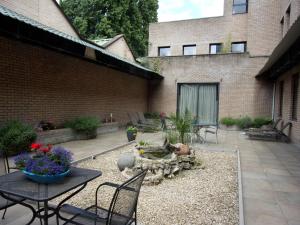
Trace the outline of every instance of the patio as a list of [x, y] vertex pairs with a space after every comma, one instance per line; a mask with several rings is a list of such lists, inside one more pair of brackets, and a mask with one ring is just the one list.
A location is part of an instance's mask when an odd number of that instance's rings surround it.
[[[293, 225], [300, 224], [300, 217], [299, 213], [300, 209], [300, 151], [299, 147], [292, 144], [256, 141], [249, 141], [241, 132], [225, 131], [220, 131], [219, 138], [219, 144], [215, 144], [213, 139], [209, 140], [209, 144], [196, 144], [195, 147], [199, 147], [204, 150], [219, 151], [232, 151], [236, 149], [240, 150], [243, 189], [244, 215], [246, 225], [272, 224]], [[95, 140], [65, 143], [64, 146], [70, 149], [74, 152], [75, 159], [80, 159], [90, 155], [94, 155], [121, 145], [126, 143], [125, 132], [121, 131], [116, 133], [101, 135]], [[1, 221], [1, 224], [8, 225], [22, 224], [31, 216], [20, 205], [9, 209], [5, 220]], [[138, 134], [138, 140], [146, 140], [150, 142], [161, 142], [163, 138], [163, 133], [156, 133], [154, 134]], [[37, 219], [34, 224], [40, 224]], [[100, 151], [99, 146], [104, 146]]]

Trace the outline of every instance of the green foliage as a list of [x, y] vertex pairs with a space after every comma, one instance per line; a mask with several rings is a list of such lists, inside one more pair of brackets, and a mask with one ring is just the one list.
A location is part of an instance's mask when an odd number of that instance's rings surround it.
[[236, 125], [236, 119], [234, 119], [231, 117], [223, 117], [225, 118], [221, 118], [220, 123], [227, 126], [231, 126]]
[[139, 146], [147, 146], [151, 145], [147, 142], [142, 140], [138, 142]]
[[247, 116], [240, 118], [236, 120], [236, 124], [239, 128], [244, 129], [248, 128], [252, 126], [252, 122], [253, 123], [251, 118]]
[[185, 115], [181, 115], [177, 114], [177, 115], [172, 114], [170, 115], [170, 119], [172, 123], [175, 127], [179, 134], [179, 139], [181, 143], [186, 143], [187, 139], [188, 138], [185, 138], [190, 131], [191, 129], [193, 119], [192, 118], [191, 114], [187, 111], [183, 114]]
[[144, 114], [145, 118], [150, 119], [159, 119], [160, 118], [159, 113], [155, 112], [145, 112]]
[[137, 128], [133, 126], [129, 126], [126, 130], [128, 132], [137, 133]]
[[85, 117], [79, 117], [67, 122], [66, 125], [66, 127], [68, 127], [79, 133], [85, 134], [89, 137], [92, 138], [96, 137], [96, 131], [97, 129], [100, 125], [101, 124], [99, 119], [95, 117], [87, 116]]
[[272, 119], [271, 118], [261, 117], [258, 117], [254, 118], [252, 126], [255, 128], [259, 128], [263, 126], [263, 125], [267, 125], [272, 123]]
[[28, 151], [30, 148], [30, 144], [34, 142], [37, 137], [37, 135], [32, 127], [24, 124], [19, 121], [11, 121], [4, 125], [0, 130], [0, 149], [4, 151], [9, 155], [14, 155], [19, 153], [23, 151]]
[[123, 0], [119, 1], [103, 0], [64, 0], [60, 2], [62, 8], [82, 36], [88, 39], [103, 38], [111, 38], [119, 34], [124, 34], [129, 44], [133, 51], [135, 56], [145, 56], [147, 52], [149, 23], [157, 22], [158, 0]]
[[179, 135], [177, 131], [171, 130], [167, 130], [166, 133], [166, 137], [169, 143], [174, 144], [178, 143], [179, 139]]

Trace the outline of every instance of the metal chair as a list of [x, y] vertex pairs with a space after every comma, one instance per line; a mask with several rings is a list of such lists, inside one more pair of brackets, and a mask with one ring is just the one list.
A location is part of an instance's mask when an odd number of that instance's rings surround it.
[[[148, 171], [144, 170], [133, 177], [124, 183], [120, 185], [114, 183], [108, 182], [104, 183], [97, 187], [96, 193], [95, 204], [85, 209], [83, 209], [67, 204], [58, 207], [58, 211], [57, 224], [59, 223], [59, 218], [67, 222], [63, 224], [89, 225], [128, 225], [133, 223], [136, 224], [136, 217], [137, 205], [140, 189], [145, 176]], [[109, 209], [104, 209], [98, 205], [98, 193], [101, 187], [108, 186], [116, 189], [113, 196]], [[70, 219], [63, 217], [60, 213], [61, 210], [69, 214], [73, 215]]]
[[[6, 155], [3, 151], [0, 150], [0, 176], [9, 173], [9, 169], [10, 169], [7, 156]], [[5, 215], [7, 211], [8, 208], [17, 204], [19, 204], [18, 203], [7, 200], [1, 196], [0, 197], [0, 210], [4, 210], [3, 214], [2, 215], [2, 219], [5, 219]], [[14, 199], [18, 202], [24, 201], [24, 199], [10, 196], [8, 196]]]
[[205, 127], [204, 134], [205, 134], [204, 141], [206, 144], [207, 140], [207, 133], [212, 134], [214, 134], [216, 138], [216, 144], [218, 144], [218, 135], [217, 137], [218, 133], [218, 125], [214, 126], [210, 126], [206, 128]]

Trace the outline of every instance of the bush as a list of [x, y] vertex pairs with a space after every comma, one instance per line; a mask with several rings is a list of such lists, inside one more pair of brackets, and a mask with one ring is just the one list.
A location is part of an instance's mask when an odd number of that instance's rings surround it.
[[145, 118], [150, 119], [160, 119], [159, 114], [160, 113], [154, 112], [145, 112], [144, 115]]
[[258, 117], [254, 119], [253, 122], [252, 126], [255, 128], [259, 128], [263, 126], [263, 125], [267, 125], [272, 123], [272, 119], [264, 117]]
[[21, 152], [25, 151], [29, 151], [31, 143], [33, 143], [37, 137], [37, 135], [32, 127], [24, 124], [19, 121], [11, 121], [4, 125], [0, 130], [0, 149], [6, 152], [7, 155], [15, 155], [20, 153]]
[[172, 144], [174, 144], [178, 143], [179, 139], [179, 135], [177, 131], [171, 130], [167, 130], [166, 133], [166, 137], [168, 142]]
[[247, 116], [237, 119], [236, 120], [236, 125], [241, 129], [245, 129], [251, 127], [253, 123], [251, 118]]
[[68, 127], [72, 129], [76, 132], [87, 135], [87, 138], [95, 138], [97, 135], [96, 131], [97, 129], [100, 125], [101, 124], [99, 120], [95, 117], [90, 117], [86, 116], [88, 117], [80, 117], [73, 120], [69, 121], [66, 123], [66, 127]]
[[125, 130], [128, 132], [137, 133], [137, 131], [138, 131], [136, 127], [132, 126], [130, 126]]
[[186, 144], [187, 142], [187, 133], [189, 133], [191, 129], [193, 120], [191, 115], [190, 112], [186, 111], [183, 115], [176, 114], [178, 115], [172, 114], [170, 115], [170, 119], [172, 123], [179, 135], [179, 139], [181, 143]]
[[225, 117], [220, 120], [221, 124], [228, 126], [231, 126], [236, 125], [236, 119], [234, 119], [230, 117]]

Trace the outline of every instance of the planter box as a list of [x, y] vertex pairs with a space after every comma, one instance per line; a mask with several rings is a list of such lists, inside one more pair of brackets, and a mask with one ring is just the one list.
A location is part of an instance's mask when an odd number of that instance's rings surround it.
[[[55, 144], [62, 143], [75, 140], [81, 140], [86, 138], [84, 137], [86, 136], [75, 133], [72, 129], [68, 128], [62, 128], [64, 129], [59, 129], [47, 131], [40, 132], [38, 133], [37, 142], [39, 142], [45, 144]], [[107, 123], [100, 125], [102, 126], [97, 129], [97, 134], [102, 134], [114, 132], [118, 131], [119, 127], [119, 123], [118, 122], [114, 122], [112, 123]]]
[[237, 125], [229, 126], [228, 126], [221, 124], [220, 123], [219, 127], [221, 130], [234, 131], [240, 131], [241, 130]]

